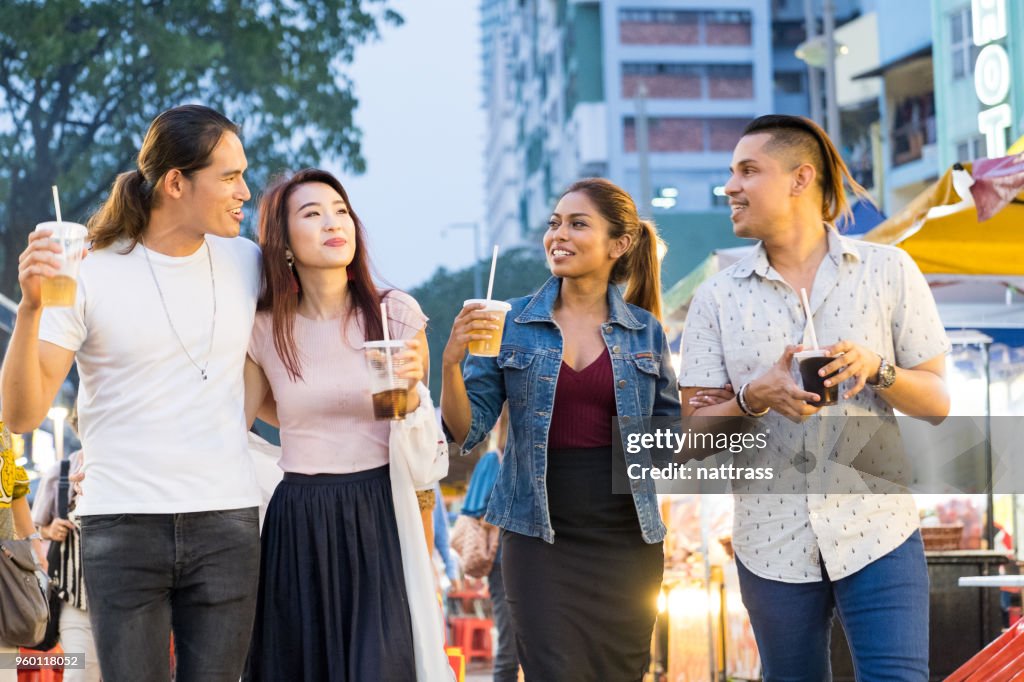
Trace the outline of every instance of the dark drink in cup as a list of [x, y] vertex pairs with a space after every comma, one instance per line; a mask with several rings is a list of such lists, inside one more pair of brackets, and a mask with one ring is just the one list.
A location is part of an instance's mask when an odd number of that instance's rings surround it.
[[378, 420], [402, 420], [406, 417], [409, 381], [398, 376], [402, 363], [396, 358], [405, 348], [405, 341], [373, 341], [364, 343], [364, 352], [369, 374], [374, 418]]
[[372, 396], [374, 416], [375, 420], [400, 420], [404, 418], [407, 412], [407, 401], [408, 391], [403, 389], [391, 389], [382, 392], [373, 394]]
[[808, 402], [808, 404], [817, 407], [834, 405], [838, 403], [839, 388], [838, 384], [826, 387], [823, 382], [829, 377], [819, 376], [818, 372], [836, 358], [826, 356], [823, 350], [798, 351], [794, 356], [798, 363], [803, 389], [808, 392], [816, 394], [822, 399], [818, 402]]

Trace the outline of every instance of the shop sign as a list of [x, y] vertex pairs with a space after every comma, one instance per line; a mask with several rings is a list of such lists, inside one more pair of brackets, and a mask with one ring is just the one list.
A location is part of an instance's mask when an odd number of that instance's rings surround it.
[[992, 158], [1006, 156], [1006, 131], [1012, 124], [1012, 113], [1010, 105], [1006, 101], [1010, 89], [1011, 75], [1009, 56], [1004, 46], [998, 42], [1007, 36], [1006, 0], [972, 0], [973, 40], [977, 46], [982, 47], [975, 65], [975, 90], [978, 98], [987, 108], [978, 114], [979, 131], [986, 137], [987, 157]]

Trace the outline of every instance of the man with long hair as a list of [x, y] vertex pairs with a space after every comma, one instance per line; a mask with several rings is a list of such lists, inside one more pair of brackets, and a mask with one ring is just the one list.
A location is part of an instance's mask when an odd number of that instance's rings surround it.
[[[858, 679], [928, 680], [928, 576], [913, 498], [906, 494], [861, 493], [834, 483], [856, 468], [831, 460], [837, 441], [858, 433], [864, 440], [847, 448], [857, 460], [895, 411], [934, 423], [943, 420], [950, 408], [944, 379], [945, 355], [950, 347], [926, 281], [910, 257], [900, 249], [846, 239], [831, 224], [848, 210], [844, 183], [863, 196], [825, 132], [806, 118], [774, 115], [760, 117], [749, 124], [735, 149], [727, 191], [736, 235], [759, 240], [754, 252], [701, 285], [689, 309], [684, 338], [680, 381], [684, 416], [745, 416], [760, 420], [774, 450], [800, 456], [788, 467], [807, 488], [774, 487], [774, 494], [736, 494], [733, 540], [743, 599], [750, 614], [766, 680], [830, 680], [829, 639], [833, 614], [837, 612], [850, 644]], [[820, 374], [841, 395], [834, 407], [815, 406], [823, 396], [803, 389], [793, 377], [793, 359], [811, 314], [828, 359]], [[733, 399], [721, 401], [701, 395], [704, 389], [729, 385], [739, 388]], [[878, 466], [884, 468], [893, 451], [881, 448]], [[763, 465], [772, 452], [755, 455]], [[802, 305], [801, 290], [808, 292], [808, 306]]]
[[186, 105], [163, 112], [150, 124], [134, 170], [119, 175], [106, 202], [88, 223], [92, 251], [82, 265], [73, 307], [43, 309], [40, 283], [55, 274], [56, 249], [45, 232], [33, 233], [18, 266], [22, 298], [2, 374], [2, 398], [12, 430], [25, 433], [40, 424], [75, 359], [81, 376], [78, 404], [86, 473], [77, 507], [83, 526], [83, 566], [90, 599], [90, 612], [103, 678], [110, 682], [167, 679], [168, 643], [173, 629], [179, 680], [237, 680], [241, 674], [253, 621], [259, 557], [258, 490], [247, 453], [244, 417], [243, 369], [259, 291], [260, 255], [255, 243], [237, 237], [249, 191], [243, 178], [246, 160], [236, 125], [217, 112], [203, 106]]

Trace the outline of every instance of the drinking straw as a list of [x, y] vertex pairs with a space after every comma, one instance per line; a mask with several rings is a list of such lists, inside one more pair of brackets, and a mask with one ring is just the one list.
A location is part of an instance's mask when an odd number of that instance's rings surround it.
[[486, 300], [490, 301], [492, 297], [497, 258], [499, 249], [497, 243], [493, 248], [491, 267], [487, 291]]
[[56, 215], [56, 219], [57, 223], [62, 223], [62, 217], [60, 204], [58, 192], [58, 188], [55, 184], [52, 187], [52, 192], [54, 204]]
[[385, 347], [389, 385], [393, 385], [394, 383], [390, 342], [391, 341], [389, 331], [387, 310], [385, 302], [381, 302], [380, 306], [381, 312], [383, 332]]
[[808, 298], [807, 293], [805, 288], [801, 288], [800, 292], [803, 306], [807, 317], [807, 326], [810, 332], [811, 340], [814, 350], [819, 349], [818, 343], [813, 322], [812, 313]]

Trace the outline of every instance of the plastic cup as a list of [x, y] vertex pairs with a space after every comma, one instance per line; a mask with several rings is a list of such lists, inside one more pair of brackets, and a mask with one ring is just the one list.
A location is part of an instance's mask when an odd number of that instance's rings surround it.
[[41, 285], [42, 305], [48, 307], [68, 307], [74, 305], [77, 291], [77, 278], [87, 235], [87, 228], [79, 223], [49, 221], [37, 224], [36, 230], [48, 229], [53, 231], [50, 240], [61, 247], [61, 252], [57, 254], [58, 262], [57, 266], [58, 274], [52, 277], [43, 278]]
[[808, 392], [817, 394], [822, 400], [815, 402], [808, 402], [808, 404], [816, 407], [829, 406], [837, 404], [839, 395], [839, 385], [825, 386], [824, 381], [831, 376], [835, 376], [838, 372], [826, 377], [819, 376], [818, 371], [836, 358], [827, 356], [823, 349], [801, 351], [793, 355], [798, 363], [803, 389]]
[[487, 334], [489, 338], [471, 341], [469, 345], [469, 353], [476, 356], [487, 357], [496, 357], [499, 352], [505, 321], [506, 314], [511, 308], [510, 304], [501, 300], [469, 299], [464, 302], [464, 307], [477, 304], [484, 304], [483, 312], [497, 313], [499, 317], [497, 321], [498, 329], [494, 330], [477, 330], [473, 333], [482, 334]]
[[370, 377], [370, 384], [373, 406], [374, 418], [378, 420], [402, 420], [406, 416], [409, 381], [398, 377], [398, 371], [403, 363], [396, 356], [407, 348], [405, 342], [400, 340], [373, 341], [364, 343], [364, 353]]

